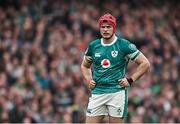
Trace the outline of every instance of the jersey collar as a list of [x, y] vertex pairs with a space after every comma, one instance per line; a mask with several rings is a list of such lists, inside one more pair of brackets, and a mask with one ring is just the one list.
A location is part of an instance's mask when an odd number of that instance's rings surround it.
[[101, 44], [104, 46], [110, 46], [116, 42], [117, 40], [117, 36], [115, 36], [114, 40], [110, 43], [109, 44], [105, 44], [103, 41], [103, 38], [101, 38]]

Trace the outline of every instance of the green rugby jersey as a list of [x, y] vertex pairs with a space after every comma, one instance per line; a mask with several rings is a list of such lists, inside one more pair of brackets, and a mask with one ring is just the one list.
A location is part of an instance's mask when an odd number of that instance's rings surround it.
[[125, 77], [125, 72], [126, 74], [127, 67], [129, 60], [129, 59], [134, 60], [137, 58], [140, 53], [140, 52], [136, 47], [135, 45], [131, 43], [127, 40], [115, 37], [114, 41], [109, 44], [104, 44], [102, 38], [101, 39], [97, 39], [89, 43], [89, 45], [85, 53], [85, 56], [89, 58], [88, 59], [92, 60], [93, 64], [92, 72], [93, 74], [93, 78], [96, 83], [96, 84], [95, 88], [92, 89], [92, 93], [95, 94], [110, 93], [117, 92], [123, 89], [118, 83], [118, 80]]

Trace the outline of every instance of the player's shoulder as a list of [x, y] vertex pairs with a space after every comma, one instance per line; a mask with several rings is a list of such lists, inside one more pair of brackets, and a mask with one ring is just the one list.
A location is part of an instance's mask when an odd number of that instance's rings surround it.
[[130, 51], [136, 51], [137, 49], [135, 45], [131, 42], [128, 40], [123, 38], [119, 38], [120, 45], [119, 46], [123, 49], [121, 50], [125, 52]]
[[136, 46], [128, 40], [124, 38], [118, 38], [118, 43], [120, 44], [118, 44], [122, 50], [122, 51], [131, 50], [136, 50]]
[[99, 44], [100, 44], [100, 39], [98, 38], [99, 39], [95, 39], [91, 41], [90, 42], [89, 44], [93, 46]]
[[124, 38], [118, 37], [117, 39], [118, 43], [125, 44], [129, 44], [130, 42], [130, 41]]

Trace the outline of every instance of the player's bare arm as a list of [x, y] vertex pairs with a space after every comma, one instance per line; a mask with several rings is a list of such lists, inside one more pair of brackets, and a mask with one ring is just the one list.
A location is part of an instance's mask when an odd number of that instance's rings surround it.
[[141, 53], [135, 61], [135, 62], [138, 66], [135, 71], [131, 77], [131, 79], [125, 78], [119, 80], [119, 84], [126, 87], [131, 85], [129, 84], [137, 80], [142, 76], [149, 70], [150, 66], [150, 64], [147, 58]]
[[135, 62], [138, 66], [135, 71], [135, 73], [133, 73], [133, 75], [131, 77], [133, 80], [134, 81], [138, 80], [141, 76], [145, 74], [150, 68], [150, 63], [146, 57], [141, 53], [137, 59], [136, 58]]
[[94, 88], [95, 86], [95, 82], [92, 77], [91, 64], [92, 66], [92, 60], [91, 60], [86, 56], [85, 56], [82, 62], [81, 66], [81, 70], [84, 77], [88, 83], [89, 88]]

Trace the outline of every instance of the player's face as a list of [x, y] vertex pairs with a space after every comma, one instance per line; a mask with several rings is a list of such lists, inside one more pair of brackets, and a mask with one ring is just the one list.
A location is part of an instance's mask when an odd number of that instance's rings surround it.
[[104, 39], [108, 39], [112, 37], [113, 33], [113, 29], [112, 25], [111, 25], [107, 23], [103, 23], [100, 27], [100, 32], [102, 36]]

